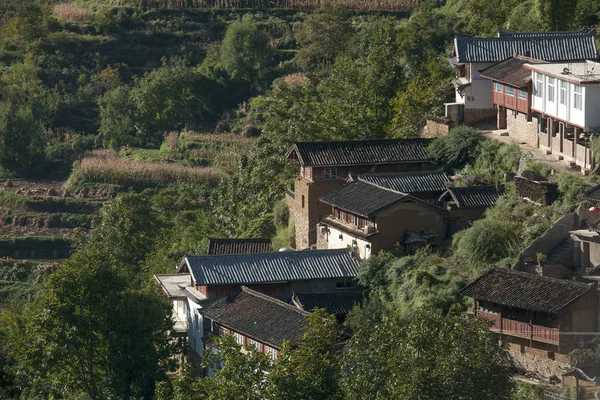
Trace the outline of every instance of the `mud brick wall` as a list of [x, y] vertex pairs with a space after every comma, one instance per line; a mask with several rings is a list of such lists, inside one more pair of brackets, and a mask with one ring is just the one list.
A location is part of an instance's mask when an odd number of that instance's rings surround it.
[[558, 195], [557, 190], [557, 186], [555, 183], [545, 182], [537, 182], [522, 177], [516, 176], [514, 180], [516, 186], [517, 194], [522, 198], [526, 197], [536, 202], [546, 205], [552, 204], [556, 199]]

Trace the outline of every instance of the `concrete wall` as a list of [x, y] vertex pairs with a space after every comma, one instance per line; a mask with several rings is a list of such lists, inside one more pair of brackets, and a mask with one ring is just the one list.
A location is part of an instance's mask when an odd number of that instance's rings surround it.
[[569, 237], [569, 231], [577, 229], [578, 225], [578, 218], [577, 213], [573, 212], [563, 216], [549, 229], [539, 238], [526, 248], [521, 254], [520, 260], [515, 267], [517, 270], [517, 265], [522, 266], [524, 260], [529, 258], [536, 259], [536, 254], [539, 252], [548, 255], [560, 242]]
[[538, 147], [538, 123], [537, 118], [532, 118], [532, 121], [527, 121], [527, 115], [523, 113], [511, 110], [507, 110], [507, 117], [506, 121], [507, 125], [507, 130], [510, 137], [514, 137], [521, 142], [524, 142], [534, 147]]
[[[345, 248], [354, 249], [356, 253], [362, 259], [368, 259], [371, 255], [371, 243], [368, 241], [357, 235], [353, 235], [345, 231], [340, 230], [330, 226], [322, 225], [317, 226], [317, 249], [343, 249]], [[329, 232], [321, 233], [321, 227], [328, 229]], [[357, 241], [354, 246], [353, 241]]]

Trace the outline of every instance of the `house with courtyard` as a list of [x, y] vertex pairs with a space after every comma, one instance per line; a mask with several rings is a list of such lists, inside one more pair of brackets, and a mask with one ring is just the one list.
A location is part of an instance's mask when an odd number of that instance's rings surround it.
[[[494, 106], [494, 98], [492, 81], [481, 75], [480, 71], [484, 70], [517, 54], [526, 57], [549, 62], [571, 62], [595, 59], [597, 55], [594, 30], [586, 28], [579, 31], [567, 32], [538, 32], [520, 33], [504, 32], [495, 37], [486, 38], [464, 37], [455, 37], [452, 55], [450, 61], [457, 73], [453, 81], [455, 89], [455, 103], [446, 103], [446, 117], [458, 124], [467, 124], [496, 117], [498, 112]], [[518, 99], [519, 92], [517, 90], [514, 108], [519, 106]]]
[[591, 339], [598, 330], [598, 302], [597, 283], [587, 283], [541, 276], [525, 272], [501, 269], [493, 269], [471, 283], [461, 290], [461, 294], [474, 299], [473, 315], [491, 321], [490, 330], [496, 334], [499, 340], [507, 342], [511, 356], [517, 365], [523, 369], [535, 372], [546, 378], [554, 376], [558, 377], [571, 366], [567, 355], [578, 346]]
[[[181, 335], [187, 336], [190, 359], [200, 372], [200, 358], [207, 345], [206, 340], [207, 331], [202, 312], [213, 300], [239, 293], [243, 286], [248, 290], [291, 304], [294, 293], [313, 294], [361, 293], [363, 289], [358, 286], [356, 279], [358, 272], [359, 261], [350, 250], [346, 249], [326, 250], [287, 251], [245, 254], [225, 254], [183, 257], [176, 274], [155, 275], [154, 279], [169, 299], [174, 302], [174, 317], [182, 321]], [[235, 332], [234, 326], [228, 328]]]
[[304, 249], [316, 244], [317, 238], [316, 227], [320, 220], [331, 213], [330, 205], [322, 203], [319, 199], [324, 195], [345, 184], [349, 174], [383, 173], [390, 172], [411, 172], [431, 170], [435, 168], [426, 150], [431, 139], [393, 139], [391, 140], [341, 141], [331, 142], [303, 142], [294, 144], [288, 154], [288, 158], [295, 160], [298, 165], [298, 174], [294, 181], [294, 189], [287, 189], [286, 200], [289, 211], [290, 219], [295, 225], [296, 250]]

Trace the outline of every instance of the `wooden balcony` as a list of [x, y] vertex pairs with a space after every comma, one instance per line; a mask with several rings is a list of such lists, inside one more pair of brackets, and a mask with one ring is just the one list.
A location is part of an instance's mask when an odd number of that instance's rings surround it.
[[534, 341], [556, 345], [559, 345], [559, 330], [555, 328], [546, 327], [519, 321], [503, 318], [499, 315], [480, 311], [476, 311], [476, 316], [487, 319], [493, 322], [493, 323], [490, 329], [495, 332], [504, 335], [524, 338]]

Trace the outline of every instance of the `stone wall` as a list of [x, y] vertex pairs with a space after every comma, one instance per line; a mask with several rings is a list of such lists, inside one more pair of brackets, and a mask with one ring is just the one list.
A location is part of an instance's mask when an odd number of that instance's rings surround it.
[[516, 343], [509, 343], [508, 350], [514, 365], [521, 370], [534, 373], [545, 379], [555, 376], [560, 379], [564, 373], [570, 369], [570, 359], [568, 356], [530, 347]]
[[425, 126], [420, 136], [423, 138], [437, 138], [442, 137], [447, 135], [450, 129], [451, 129], [455, 126], [455, 122], [446, 117], [430, 117], [427, 121]]
[[497, 111], [494, 107], [490, 109], [464, 109], [464, 119], [463, 124], [471, 124], [477, 122], [488, 120], [495, 120], [497, 117]]
[[453, 123], [458, 124], [462, 124], [462, 117], [464, 108], [464, 104], [458, 103], [445, 103], [445, 117], [452, 121]]
[[296, 249], [304, 249], [309, 247], [309, 234], [310, 230], [308, 214], [289, 207], [289, 214], [290, 218], [294, 220], [295, 235]]
[[523, 113], [511, 110], [507, 110], [507, 116], [506, 121], [507, 125], [507, 129], [509, 136], [526, 143], [534, 147], [538, 147], [538, 123], [537, 118], [533, 118], [530, 122], [527, 119], [527, 115]]
[[533, 201], [545, 205], [550, 205], [558, 196], [556, 183], [534, 181], [520, 176], [515, 176], [514, 180], [516, 187], [517, 194], [522, 198], [528, 198]]

